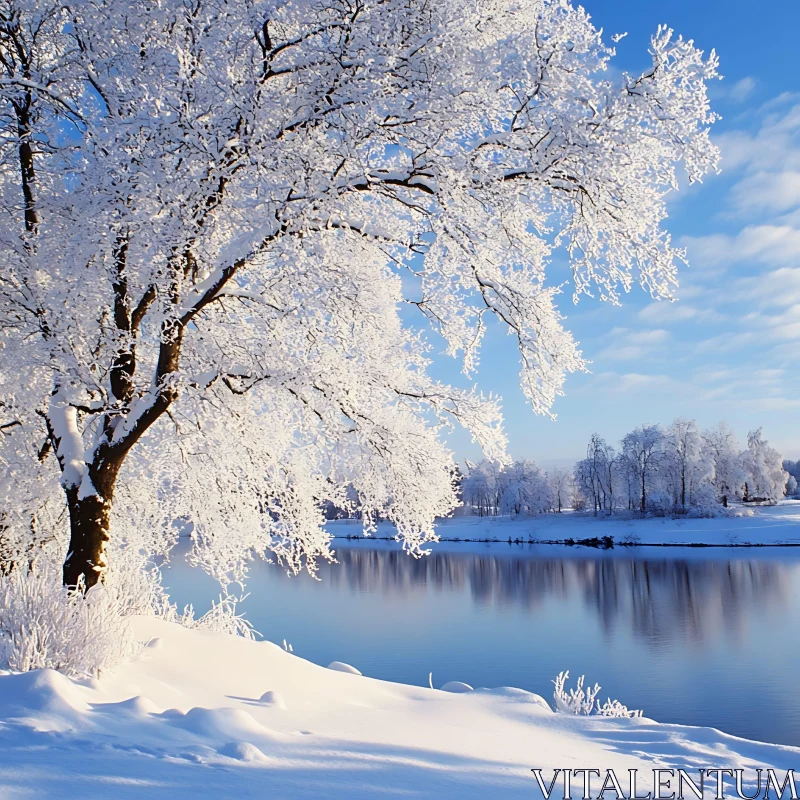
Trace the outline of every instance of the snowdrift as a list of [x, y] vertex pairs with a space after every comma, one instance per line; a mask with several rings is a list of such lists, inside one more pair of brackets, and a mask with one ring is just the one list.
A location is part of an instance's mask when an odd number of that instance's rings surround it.
[[389, 683], [313, 664], [273, 644], [194, 630], [147, 617], [133, 617], [134, 636], [149, 643], [134, 660], [97, 679], [73, 681], [52, 670], [0, 675], [0, 797], [61, 797], [73, 793], [84, 798], [239, 798], [372, 798], [379, 795], [413, 797], [540, 797], [531, 769], [595, 767], [618, 770], [711, 766], [737, 768], [773, 767], [783, 770], [800, 765], [800, 749], [750, 742], [711, 729], [659, 724], [647, 719], [580, 718], [553, 712], [542, 697], [513, 688], [453, 692]]

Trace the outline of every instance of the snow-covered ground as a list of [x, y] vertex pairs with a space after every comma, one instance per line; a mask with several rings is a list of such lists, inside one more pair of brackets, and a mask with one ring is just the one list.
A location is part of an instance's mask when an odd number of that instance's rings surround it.
[[[716, 546], [749, 545], [800, 545], [800, 500], [786, 500], [774, 506], [736, 507], [730, 515], [711, 518], [676, 518], [656, 517], [642, 518], [625, 514], [595, 517], [590, 513], [545, 514], [529, 517], [484, 517], [462, 516], [440, 521], [436, 527], [441, 540], [514, 540], [552, 542], [611, 537], [616, 545], [635, 542], [644, 545], [712, 545]], [[337, 537], [361, 535], [361, 523], [353, 519], [330, 522], [328, 528]], [[377, 537], [394, 536], [394, 528], [382, 522], [378, 527]]]
[[595, 767], [623, 772], [636, 767], [649, 777], [654, 767], [697, 769], [701, 766], [737, 768], [773, 767], [784, 770], [800, 765], [800, 749], [745, 741], [708, 728], [658, 724], [647, 719], [580, 718], [553, 712], [539, 696], [513, 689], [494, 689], [458, 694], [385, 682], [316, 666], [274, 645], [188, 629], [149, 618], [132, 618], [138, 639], [152, 640], [137, 659], [96, 680], [76, 682], [50, 670], [0, 676], [0, 797], [164, 798], [313, 797], [541, 797], [530, 770], [541, 766], [547, 779], [552, 768]]

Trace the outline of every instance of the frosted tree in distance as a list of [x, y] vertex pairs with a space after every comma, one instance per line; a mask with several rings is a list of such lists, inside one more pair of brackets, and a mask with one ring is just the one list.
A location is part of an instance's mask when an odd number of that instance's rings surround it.
[[678, 417], [665, 432], [665, 470], [671, 479], [675, 506], [684, 509], [693, 504], [695, 492], [710, 481], [711, 473], [711, 462], [703, 447], [703, 440], [695, 421]]
[[561, 513], [564, 507], [571, 507], [573, 501], [574, 491], [574, 477], [571, 471], [558, 467], [556, 467], [547, 472], [547, 481], [550, 488], [550, 492], [554, 509], [557, 513]]
[[748, 445], [741, 455], [742, 466], [744, 470], [744, 500], [749, 501], [765, 501], [775, 502], [784, 497], [789, 475], [783, 468], [781, 455], [763, 438], [761, 427], [747, 434]]
[[647, 493], [649, 484], [658, 474], [663, 467], [664, 461], [665, 435], [661, 427], [657, 425], [640, 425], [624, 437], [622, 441], [623, 458], [627, 468], [635, 478], [635, 484], [639, 493], [639, 506], [642, 513], [647, 511]]
[[712, 480], [716, 496], [722, 503], [724, 507], [728, 506], [729, 501], [740, 499], [746, 478], [739, 452], [739, 446], [734, 433], [725, 422], [721, 422], [714, 428], [704, 432], [703, 437], [704, 448], [712, 468]]
[[536, 413], [548, 413], [568, 374], [585, 364], [559, 313], [545, 272], [553, 247], [564, 246], [572, 262], [575, 296], [593, 293], [613, 302], [637, 281], [656, 298], [670, 298], [682, 254], [664, 230], [666, 192], [676, 188], [678, 164], [693, 182], [717, 164], [705, 83], [716, 76], [717, 61], [663, 27], [651, 39], [649, 67], [641, 74], [612, 77], [606, 69], [613, 54], [584, 10], [563, 0], [440, 0], [286, 0], [75, 0], [7, 0], [0, 10], [0, 182], [2, 261], [0, 268], [0, 463], [2, 547], [15, 558], [45, 543], [65, 555], [64, 583], [94, 585], [107, 571], [107, 545], [163, 552], [174, 543], [176, 518], [194, 522], [196, 560], [223, 580], [243, 578], [250, 555], [270, 551], [291, 570], [310, 569], [330, 554], [321, 508], [326, 499], [341, 505], [352, 482], [368, 522], [380, 513], [396, 523], [399, 537], [413, 554], [435, 537], [432, 521], [455, 505], [451, 455], [439, 436], [442, 425], [464, 424], [492, 460], [505, 458], [497, 399], [443, 385], [428, 377], [429, 344], [400, 311], [409, 306], [442, 337], [445, 350], [473, 373], [488, 317], [502, 321], [519, 345], [522, 390]]
[[499, 483], [499, 505], [502, 513], [539, 513], [550, 510], [553, 505], [553, 496], [548, 482], [545, 475], [535, 462], [525, 459], [513, 462], [501, 472]]

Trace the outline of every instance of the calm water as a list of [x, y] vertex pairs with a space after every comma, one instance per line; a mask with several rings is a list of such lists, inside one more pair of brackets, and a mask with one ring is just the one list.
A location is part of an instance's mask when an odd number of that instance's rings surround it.
[[[416, 562], [389, 544], [336, 542], [339, 563], [321, 568], [319, 582], [304, 576], [290, 578], [275, 565], [257, 564], [247, 587], [250, 594], [242, 607], [257, 629], [271, 641], [290, 641], [296, 654], [323, 665], [335, 660], [346, 661], [370, 676], [425, 686], [432, 671], [435, 686], [457, 679], [478, 687], [516, 686], [552, 698], [552, 680], [561, 669], [602, 685], [601, 696], [615, 698], [657, 720], [711, 726], [748, 738], [800, 745], [800, 694], [795, 685], [800, 659], [800, 589], [800, 552], [794, 549], [705, 550], [640, 548], [602, 552], [585, 548], [504, 545], [440, 545], [432, 555]], [[204, 610], [218, 593], [216, 584], [177, 557], [164, 573], [174, 601]]]

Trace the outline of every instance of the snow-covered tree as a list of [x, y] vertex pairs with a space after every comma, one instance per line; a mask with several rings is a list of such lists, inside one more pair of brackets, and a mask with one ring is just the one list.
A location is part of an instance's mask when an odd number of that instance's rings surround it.
[[782, 463], [783, 468], [790, 476], [787, 482], [786, 495], [789, 496], [797, 494], [800, 481], [800, 460], [793, 461], [786, 458]]
[[712, 465], [703, 446], [703, 439], [695, 421], [682, 418], [677, 418], [666, 431], [664, 440], [665, 454], [662, 477], [669, 483], [668, 491], [672, 494], [674, 507], [684, 510], [695, 504], [694, 494], [711, 481], [712, 475]]
[[639, 497], [639, 510], [644, 513], [647, 509], [647, 495], [648, 489], [663, 466], [664, 459], [665, 439], [664, 432], [660, 425], [640, 425], [622, 439], [622, 453], [626, 468], [635, 479], [635, 484]]
[[742, 465], [745, 474], [744, 493], [744, 501], [751, 501], [765, 500], [775, 502], [784, 497], [786, 486], [789, 476], [783, 468], [781, 455], [769, 445], [762, 435], [762, 429], [758, 428], [748, 434], [747, 448], [741, 455]]
[[461, 490], [463, 502], [472, 509], [472, 511], [480, 516], [489, 515], [496, 515], [498, 511], [500, 492], [499, 486], [501, 467], [498, 463], [483, 459], [478, 465], [467, 461], [467, 472], [462, 481]]
[[613, 447], [597, 434], [593, 434], [587, 449], [587, 457], [576, 465], [575, 476], [577, 484], [586, 501], [591, 504], [595, 515], [601, 510], [613, 513], [621, 484], [621, 472], [622, 460]]
[[573, 473], [569, 470], [557, 467], [547, 471], [546, 479], [548, 484], [554, 510], [561, 514], [563, 508], [573, 508], [575, 490], [575, 479]]
[[498, 482], [499, 505], [502, 513], [530, 513], [535, 514], [551, 510], [553, 506], [553, 498], [545, 475], [535, 462], [526, 459], [522, 459], [514, 462], [501, 471]]
[[534, 461], [523, 459], [505, 465], [484, 459], [477, 464], [467, 463], [467, 473], [462, 480], [461, 491], [463, 503], [473, 514], [494, 516], [500, 514], [540, 513], [551, 510], [554, 500], [547, 477]]
[[739, 445], [733, 432], [725, 422], [721, 422], [714, 428], [703, 432], [704, 447], [712, 469], [712, 481], [716, 496], [723, 505], [727, 508], [729, 500], [741, 499], [745, 478], [739, 451]]
[[473, 371], [488, 316], [507, 326], [520, 348], [522, 389], [536, 413], [548, 413], [568, 374], [585, 365], [555, 306], [558, 289], [546, 281], [551, 249], [562, 244], [570, 255], [576, 296], [593, 292], [612, 302], [636, 280], [656, 298], [669, 298], [682, 256], [663, 229], [666, 191], [677, 187], [677, 164], [695, 181], [717, 164], [705, 83], [716, 75], [717, 60], [661, 27], [651, 41], [652, 63], [640, 74], [614, 78], [607, 68], [613, 54], [583, 9], [563, 0], [440, 0], [289, 0], [161, 0], [7, 0], [0, 10], [0, 203], [0, 322], [3, 497], [21, 498], [0, 524], [17, 551], [28, 546], [43, 504], [67, 511], [68, 531], [57, 531], [66, 584], [93, 584], [106, 573], [108, 539], [150, 551], [171, 547], [176, 517], [194, 522], [195, 558], [221, 578], [242, 577], [251, 553], [270, 550], [293, 571], [330, 556], [321, 507], [326, 500], [340, 505], [351, 482], [367, 520], [380, 513], [397, 523], [400, 538], [414, 554], [434, 536], [433, 519], [453, 507], [452, 462], [438, 429], [455, 421], [467, 427], [491, 460], [504, 457], [497, 400], [444, 386], [428, 377], [429, 347], [399, 309], [411, 306], [443, 336], [446, 351]]

